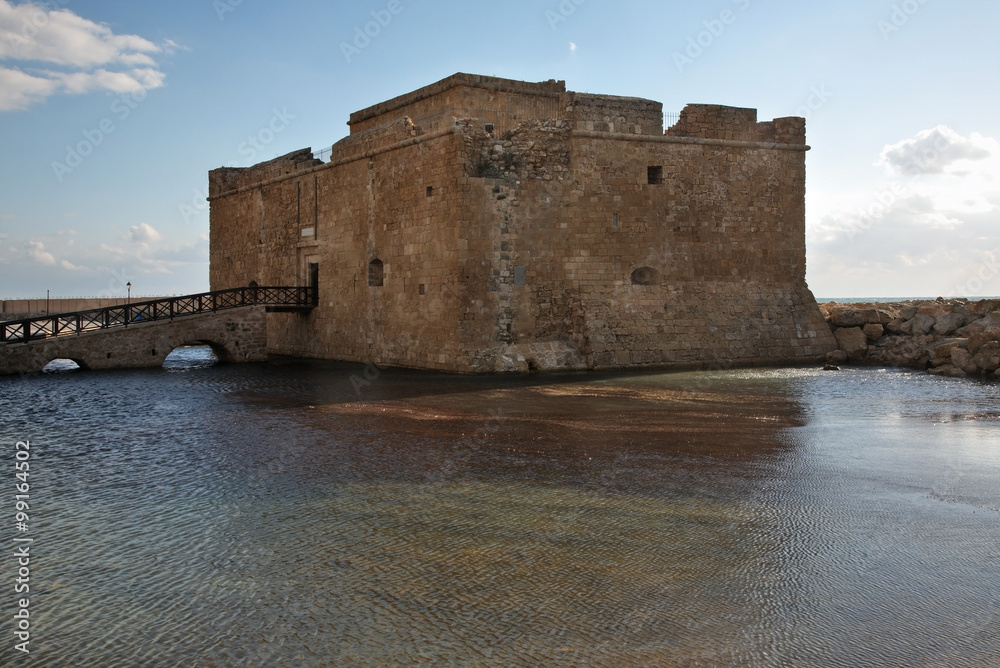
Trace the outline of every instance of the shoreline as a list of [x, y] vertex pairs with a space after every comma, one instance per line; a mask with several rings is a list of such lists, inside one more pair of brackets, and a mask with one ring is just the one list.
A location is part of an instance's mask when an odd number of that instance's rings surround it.
[[1000, 299], [969, 300], [962, 298], [947, 299], [938, 298], [931, 300], [844, 302], [833, 301], [819, 304], [820, 308], [837, 341], [839, 349], [826, 355], [828, 365], [849, 364], [871, 366], [901, 367], [928, 371], [934, 375], [961, 378], [969, 377], [1000, 378]]

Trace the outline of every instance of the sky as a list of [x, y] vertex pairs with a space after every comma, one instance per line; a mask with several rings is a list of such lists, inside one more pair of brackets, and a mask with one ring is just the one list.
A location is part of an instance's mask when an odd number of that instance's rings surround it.
[[686, 103], [709, 103], [758, 108], [760, 120], [805, 115], [807, 126], [807, 281], [818, 298], [975, 296], [1000, 295], [1000, 39], [1000, 4], [993, 0], [851, 0], [820, 3], [785, 0], [636, 1], [584, 0], [509, 0], [505, 2], [396, 0], [346, 2], [234, 0], [114, 1], [56, 0], [34, 3], [0, 0], [0, 298], [124, 295], [129, 282], [133, 297], [184, 294], [208, 290], [207, 171], [222, 166], [248, 166], [307, 146], [318, 152], [348, 134], [348, 114], [462, 71], [528, 81], [565, 80], [569, 90], [647, 98], [663, 102], [665, 112], [679, 112]]

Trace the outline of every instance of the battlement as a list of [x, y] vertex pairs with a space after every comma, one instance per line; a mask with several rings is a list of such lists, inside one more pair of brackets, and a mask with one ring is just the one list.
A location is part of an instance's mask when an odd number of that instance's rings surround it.
[[550, 80], [546, 82], [532, 83], [486, 76], [457, 73], [438, 82], [351, 114], [348, 124], [354, 134], [385, 124], [394, 122], [405, 116], [410, 117], [413, 122], [427, 130], [434, 130], [451, 118], [482, 118], [491, 121], [502, 131], [523, 120], [541, 120], [558, 117], [559, 95], [566, 92], [565, 81]]
[[682, 110], [678, 122], [666, 131], [666, 136], [737, 141], [800, 145], [805, 145], [805, 119], [792, 117], [775, 119], [769, 122], [757, 122], [757, 109], [732, 107], [721, 105], [689, 104]]

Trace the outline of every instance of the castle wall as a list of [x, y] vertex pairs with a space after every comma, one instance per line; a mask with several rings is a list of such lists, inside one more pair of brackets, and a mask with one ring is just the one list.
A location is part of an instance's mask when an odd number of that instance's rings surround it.
[[352, 135], [408, 117], [417, 125], [430, 132], [450, 125], [453, 118], [479, 119], [495, 125], [495, 133], [498, 137], [521, 121], [557, 118], [560, 114], [560, 94], [565, 91], [564, 82], [530, 83], [464, 74], [457, 74], [435, 84], [354, 113], [349, 122]]
[[[308, 284], [311, 262], [319, 266], [319, 305], [309, 314], [269, 314], [268, 341], [272, 353], [465, 372], [587, 367], [680, 366], [781, 363], [819, 359], [837, 346], [805, 282], [804, 202], [806, 145], [802, 118], [757, 123], [755, 110], [690, 104], [675, 127], [663, 136], [661, 107], [643, 100], [563, 94], [560, 104], [562, 117], [520, 122], [502, 135], [486, 133], [479, 118], [425, 128], [406, 117], [358, 132], [336, 144], [329, 163], [317, 163], [306, 149], [250, 169], [212, 171], [212, 289], [249, 284]], [[380, 260], [383, 285], [369, 285], [369, 262]], [[388, 120], [401, 108], [397, 103], [379, 111]], [[453, 86], [435, 92], [439, 97], [460, 89]], [[434, 95], [403, 101], [416, 106]]]
[[654, 101], [636, 98], [596, 95], [568, 92], [562, 96], [560, 117], [572, 122], [574, 129], [627, 134], [662, 135], [664, 122], [662, 104]]
[[[572, 168], [562, 172], [551, 167], [541, 178], [532, 163], [521, 165], [521, 182], [497, 195], [480, 190], [483, 210], [493, 209], [494, 227], [500, 230], [493, 247], [494, 271], [504, 277], [495, 308], [500, 315], [497, 337], [520, 347], [529, 342], [564, 341], [579, 347], [591, 368], [645, 365], [748, 364], [816, 359], [832, 348], [833, 341], [805, 284], [804, 185], [804, 149], [794, 146], [724, 145], [574, 131], [571, 135]], [[633, 285], [632, 272], [643, 267], [654, 270], [652, 285]], [[551, 155], [564, 155], [565, 136], [551, 135]], [[545, 145], [532, 130], [532, 151], [545, 152]], [[660, 167], [659, 183], [649, 184], [649, 167]], [[756, 121], [748, 116], [745, 132], [753, 132]], [[516, 151], [520, 137], [514, 138], [507, 150]], [[515, 285], [517, 272], [523, 272], [524, 285]]]
[[[463, 365], [458, 323], [468, 316], [460, 309], [461, 277], [469, 254], [466, 243], [459, 239], [468, 199], [463, 194], [464, 156], [460, 138], [454, 134], [427, 135], [411, 124], [398, 124], [366, 133], [364, 151], [352, 144], [333, 154], [332, 162], [263, 186], [229, 194], [221, 190], [212, 205], [212, 285], [281, 284], [308, 284], [310, 263], [319, 264], [319, 306], [309, 314], [269, 314], [268, 337], [271, 353], [427, 368], [451, 369]], [[383, 286], [369, 286], [368, 277], [370, 261], [382, 261]], [[409, 127], [411, 143], [400, 146], [400, 127]]]

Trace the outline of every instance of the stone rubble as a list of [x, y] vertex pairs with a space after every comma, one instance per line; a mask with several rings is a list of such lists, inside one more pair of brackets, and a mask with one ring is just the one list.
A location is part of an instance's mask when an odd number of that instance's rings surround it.
[[931, 374], [949, 377], [1000, 377], [1000, 300], [986, 299], [975, 301], [939, 298], [933, 301], [913, 301], [885, 303], [851, 304], [832, 302], [819, 305], [837, 341], [839, 349], [827, 355], [827, 363], [832, 365], [850, 363], [867, 365], [901, 367], [928, 370]]

